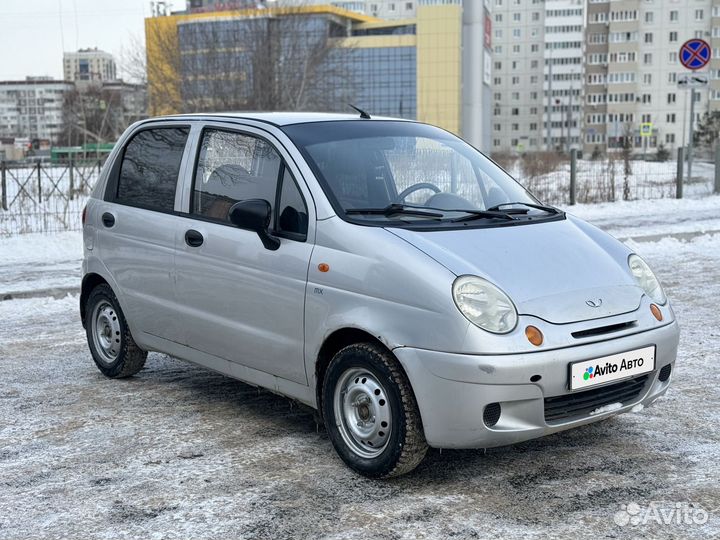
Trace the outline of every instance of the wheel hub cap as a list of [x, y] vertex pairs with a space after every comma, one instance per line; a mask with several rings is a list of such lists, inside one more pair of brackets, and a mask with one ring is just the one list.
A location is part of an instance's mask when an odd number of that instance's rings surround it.
[[385, 389], [373, 374], [366, 370], [354, 368], [345, 372], [338, 381], [335, 391], [334, 400], [335, 415], [339, 432], [350, 449], [359, 456], [370, 458], [379, 455], [387, 446], [392, 427], [391, 422], [392, 414]]
[[121, 329], [118, 314], [110, 303], [106, 301], [101, 301], [94, 308], [91, 321], [92, 327], [93, 341], [97, 352], [103, 361], [109, 364], [116, 360], [121, 347]]

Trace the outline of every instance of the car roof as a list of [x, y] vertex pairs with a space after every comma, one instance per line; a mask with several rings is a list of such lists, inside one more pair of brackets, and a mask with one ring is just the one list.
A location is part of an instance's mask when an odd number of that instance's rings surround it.
[[[295, 124], [320, 122], [358, 120], [367, 121], [360, 118], [359, 113], [352, 114], [336, 113], [301, 112], [219, 112], [215, 113], [198, 113], [174, 115], [149, 118], [145, 121], [176, 119], [180, 120], [197, 119], [204, 120], [252, 120], [271, 124], [277, 126], [283, 126]], [[372, 116], [372, 119], [380, 120], [411, 121], [399, 118]]]

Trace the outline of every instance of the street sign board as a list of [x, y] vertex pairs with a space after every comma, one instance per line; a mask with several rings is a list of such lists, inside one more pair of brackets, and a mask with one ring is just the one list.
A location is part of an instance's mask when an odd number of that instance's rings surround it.
[[696, 38], [686, 41], [680, 48], [679, 58], [682, 65], [686, 68], [692, 70], [697, 70], [706, 66], [710, 60], [711, 56], [711, 51], [710, 46], [705, 40]]
[[709, 83], [709, 78], [707, 74], [703, 73], [693, 73], [691, 74], [680, 74], [677, 79], [677, 86], [680, 88], [697, 88], [706, 87]]
[[654, 125], [650, 122], [640, 123], [640, 136], [647, 137], [648, 137], [652, 136], [653, 126]]

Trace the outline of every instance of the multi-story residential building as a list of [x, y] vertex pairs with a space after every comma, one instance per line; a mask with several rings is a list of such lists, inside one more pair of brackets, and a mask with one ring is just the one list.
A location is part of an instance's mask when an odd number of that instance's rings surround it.
[[[677, 86], [678, 77], [689, 72], [678, 62], [681, 44], [690, 38], [702, 38], [710, 42], [713, 52], [709, 68], [702, 71], [710, 76], [710, 88], [695, 90], [695, 123], [707, 112], [720, 109], [720, 0], [494, 0], [493, 152], [580, 148], [586, 153], [618, 151], [628, 142], [633, 153], [654, 152], [660, 144], [669, 150], [688, 144], [690, 92]], [[641, 136], [641, 125], [649, 135]]]
[[[690, 92], [677, 86], [678, 77], [689, 72], [679, 63], [679, 51], [682, 44], [690, 38], [700, 38], [710, 41], [714, 48], [712, 57], [720, 59], [720, 39], [713, 40], [713, 36], [720, 38], [720, 0], [624, 0], [615, 2], [590, 0], [587, 33], [588, 64], [586, 84], [586, 120], [585, 149], [591, 151], [597, 146], [602, 150], [617, 150], [627, 144], [636, 152], [654, 152], [661, 144], [670, 151], [688, 143]], [[707, 71], [712, 77], [710, 88], [695, 91], [695, 123], [706, 112], [720, 108], [720, 76], [717, 68], [720, 64], [715, 59]], [[649, 127], [649, 137], [641, 136], [639, 127], [643, 124]]]
[[93, 81], [97, 82], [117, 80], [117, 69], [115, 61], [111, 54], [95, 48], [89, 48], [87, 49], [81, 49], [75, 52], [65, 52], [63, 56], [63, 71], [65, 80], [74, 81]]
[[495, 0], [493, 8], [494, 28], [494, 62], [493, 85], [494, 104], [492, 147], [493, 152], [580, 148], [582, 139], [582, 120], [584, 52], [585, 1], [578, 0]]
[[35, 78], [29, 77], [24, 81], [0, 81], [0, 137], [26, 137], [30, 139], [46, 139], [55, 143], [63, 130], [63, 102], [65, 94], [73, 88], [73, 83], [69, 81], [60, 81], [41, 77]]
[[544, 109], [543, 122], [545, 133], [545, 149], [557, 149], [567, 152], [572, 148], [581, 149], [582, 141], [584, 57], [585, 0], [548, 0], [545, 2], [544, 41], [544, 98], [546, 102]]
[[[148, 87], [151, 115], [193, 110], [263, 110], [279, 108], [349, 112], [348, 103], [352, 103], [373, 115], [396, 116], [430, 122], [462, 135], [477, 147], [489, 150], [492, 70], [489, 10], [478, 0], [420, 0], [416, 3], [402, 2], [408, 13], [415, 9], [415, 17], [389, 20], [329, 4], [272, 7], [268, 1], [261, 9], [234, 9], [209, 13], [201, 11], [181, 13], [146, 19], [146, 38], [148, 53]], [[391, 10], [390, 2], [374, 2], [385, 6]]]

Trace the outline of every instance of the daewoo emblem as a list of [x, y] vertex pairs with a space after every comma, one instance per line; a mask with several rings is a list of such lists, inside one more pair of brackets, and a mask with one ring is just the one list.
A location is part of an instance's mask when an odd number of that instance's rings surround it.
[[596, 308], [600, 307], [602, 304], [602, 300], [603, 299], [599, 298], [596, 300], [591, 300], [593, 299], [587, 300], [585, 302], [589, 307]]

